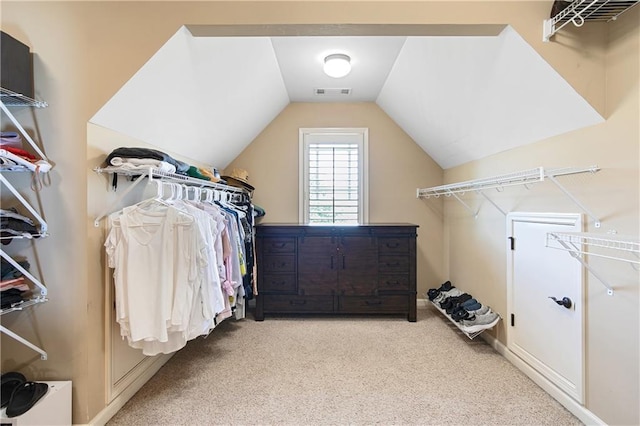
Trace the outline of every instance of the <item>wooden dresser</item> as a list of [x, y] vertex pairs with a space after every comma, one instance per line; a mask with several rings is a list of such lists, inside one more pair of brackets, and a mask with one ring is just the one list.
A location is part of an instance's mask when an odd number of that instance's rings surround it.
[[256, 298], [256, 320], [263, 321], [265, 314], [406, 314], [408, 321], [416, 322], [416, 250], [417, 224], [375, 224], [352, 226], [335, 226], [284, 224], [261, 224], [256, 227], [256, 256], [258, 271], [258, 294]]

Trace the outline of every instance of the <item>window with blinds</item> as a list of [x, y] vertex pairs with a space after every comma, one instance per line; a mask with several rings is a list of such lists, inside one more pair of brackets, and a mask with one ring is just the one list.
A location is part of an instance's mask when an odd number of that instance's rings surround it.
[[309, 164], [309, 174], [308, 178], [309, 186], [309, 223], [316, 223], [355, 224], [359, 223], [359, 209], [360, 189], [358, 144], [344, 143], [311, 143], [308, 148]]
[[337, 224], [347, 225], [367, 222], [366, 207], [366, 147], [367, 129], [301, 129], [301, 187], [301, 220], [310, 224]]

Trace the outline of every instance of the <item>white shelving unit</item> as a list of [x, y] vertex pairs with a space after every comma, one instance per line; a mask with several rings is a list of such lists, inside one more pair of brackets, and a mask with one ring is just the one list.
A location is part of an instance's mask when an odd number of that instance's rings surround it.
[[461, 324], [453, 320], [446, 312], [446, 311], [439, 307], [438, 304], [433, 302], [434, 301], [429, 301], [436, 309], [444, 315], [446, 319], [447, 319], [454, 325], [466, 336], [470, 339], [473, 339], [488, 329], [484, 329], [471, 333], [467, 332], [462, 326]]
[[505, 215], [508, 214], [482, 191], [493, 189], [500, 191], [506, 187], [520, 185], [525, 186], [547, 180], [553, 183], [569, 198], [588, 215], [593, 219], [596, 228], [600, 228], [600, 219], [575, 197], [558, 181], [556, 177], [586, 173], [594, 173], [600, 170], [596, 165], [588, 167], [580, 168], [573, 167], [561, 168], [548, 168], [540, 167], [484, 178], [427, 188], [417, 189], [417, 197], [427, 199], [431, 197], [438, 198], [442, 196], [453, 197], [463, 205], [476, 218], [479, 211], [473, 209], [459, 197], [468, 192], [477, 193], [482, 196], [501, 212]]
[[616, 19], [621, 14], [637, 4], [640, 0], [575, 0], [570, 5], [554, 16], [549, 19], [543, 21], [543, 41], [548, 42], [553, 35], [568, 24], [571, 23], [580, 28], [586, 21], [603, 21], [607, 22]]
[[[134, 188], [141, 182], [143, 178], [148, 178], [148, 183], [155, 181], [171, 182], [195, 187], [221, 190], [229, 193], [246, 194], [246, 191], [240, 188], [208, 181], [174, 173], [170, 173], [156, 169], [152, 167], [135, 170], [112, 166], [102, 168], [94, 168], [95, 172], [101, 174], [105, 173], [128, 176], [137, 176], [132, 184], [124, 191], [120, 195], [112, 204], [117, 204]], [[99, 227], [102, 219], [109, 214], [110, 210], [106, 210], [96, 217], [94, 221], [94, 226]]]
[[573, 233], [548, 233], [546, 246], [550, 248], [558, 249], [566, 251], [592, 273], [607, 289], [608, 295], [613, 295], [614, 289], [605, 278], [599, 275], [588, 263], [585, 259], [585, 256], [593, 256], [626, 262], [631, 264], [636, 270], [640, 264], [640, 241], [636, 238], [611, 234]]
[[[47, 106], [46, 102], [38, 101], [0, 87], [0, 108], [18, 130], [22, 136], [43, 161], [39, 164], [32, 164], [23, 160], [23, 165], [4, 167], [0, 167], [0, 172], [31, 173], [37, 180], [41, 179], [41, 175], [47, 173], [51, 167], [45, 155], [35, 142], [10, 111], [9, 107], [28, 107], [43, 108]], [[8, 308], [0, 310], [0, 316], [22, 310], [47, 301], [47, 288], [41, 281], [30, 273], [8, 254], [4, 250], [0, 250], [1, 257], [24, 275], [34, 288], [34, 294], [31, 298], [12, 305]], [[0, 173], [0, 181], [20, 203], [23, 207], [27, 209], [39, 224], [39, 234], [30, 237], [48, 237], [48, 225], [41, 215], [19, 192], [4, 175]], [[42, 360], [47, 360], [47, 352], [0, 324], [0, 331], [39, 353]], [[13, 158], [11, 153], [0, 149], [2, 155], [7, 158]], [[30, 238], [29, 236], [24, 235], [7, 238], [12, 239]]]

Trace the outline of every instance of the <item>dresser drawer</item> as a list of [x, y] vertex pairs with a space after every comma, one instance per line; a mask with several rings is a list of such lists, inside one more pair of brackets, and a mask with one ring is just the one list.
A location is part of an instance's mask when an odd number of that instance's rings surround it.
[[380, 292], [393, 292], [408, 291], [410, 283], [409, 274], [388, 274], [386, 275], [378, 275], [378, 286], [377, 290]]
[[263, 253], [267, 254], [288, 253], [295, 253], [295, 238], [263, 238], [262, 245]]
[[395, 295], [393, 296], [380, 296], [376, 297], [356, 296], [352, 297], [344, 296], [339, 298], [339, 313], [405, 313], [408, 308], [408, 296], [404, 295]]
[[296, 284], [296, 278], [295, 274], [263, 274], [258, 277], [258, 293], [282, 293], [295, 294], [297, 293]]
[[320, 313], [333, 312], [333, 296], [299, 296], [293, 295], [289, 296], [283, 295], [262, 295], [263, 305], [264, 312], [303, 313]]
[[296, 255], [264, 255], [263, 260], [262, 271], [263, 273], [274, 272], [295, 272], [296, 268]]
[[398, 238], [386, 237], [384, 238], [378, 238], [378, 250], [379, 254], [408, 254], [409, 250], [409, 239], [405, 238]]
[[391, 273], [394, 272], [409, 272], [409, 267], [410, 261], [408, 256], [390, 256], [381, 255], [379, 258], [378, 268], [379, 272]]

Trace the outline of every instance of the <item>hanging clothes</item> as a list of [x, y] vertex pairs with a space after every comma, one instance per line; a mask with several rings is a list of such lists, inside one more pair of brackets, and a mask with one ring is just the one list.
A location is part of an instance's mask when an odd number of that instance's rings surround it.
[[188, 340], [210, 333], [220, 322], [236, 313], [236, 319], [243, 316], [236, 311], [237, 304], [244, 301], [246, 292], [243, 283], [253, 270], [253, 264], [246, 261], [246, 230], [241, 221], [246, 215], [245, 211], [229, 202], [154, 198], [125, 208], [109, 216], [111, 228], [104, 245], [106, 250], [109, 268], [113, 268], [116, 308], [116, 321], [120, 324], [121, 334], [131, 347], [141, 349], [145, 355], [175, 352], [184, 346]]

